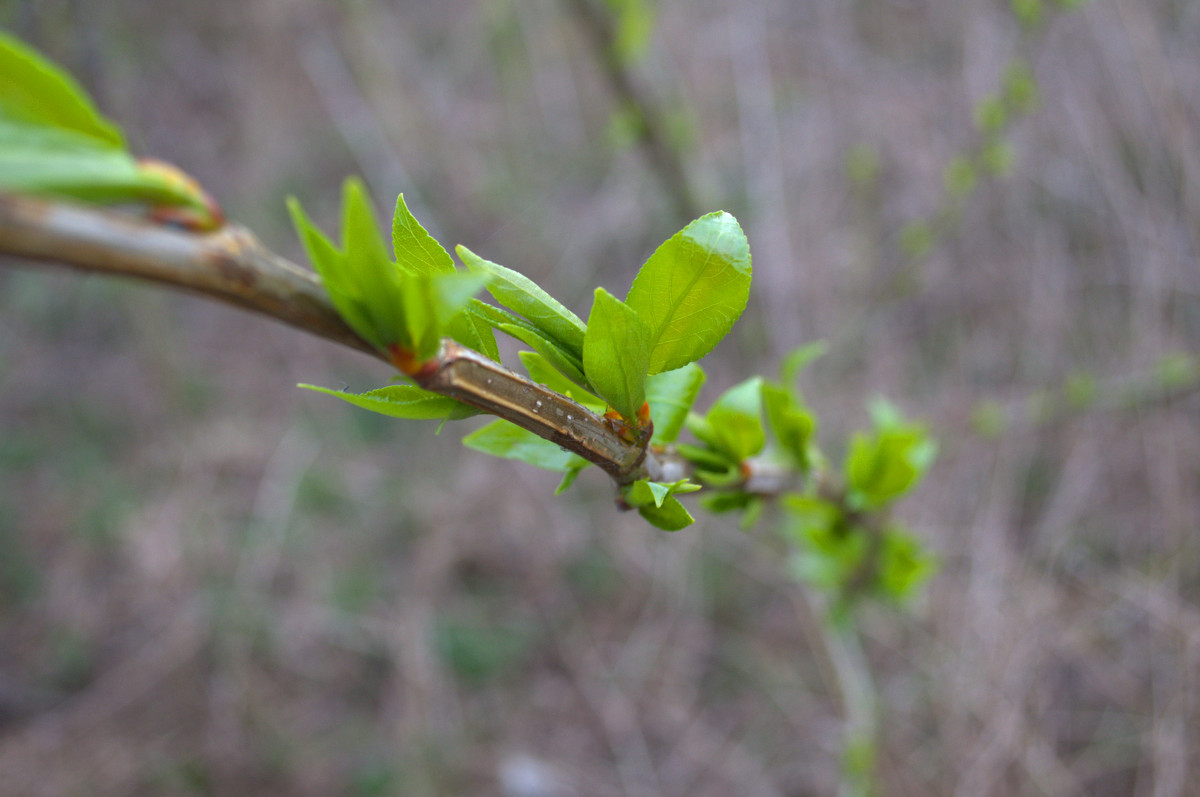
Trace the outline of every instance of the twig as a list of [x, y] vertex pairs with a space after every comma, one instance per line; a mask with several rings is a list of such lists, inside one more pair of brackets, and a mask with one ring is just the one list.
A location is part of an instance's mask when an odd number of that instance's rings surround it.
[[316, 275], [268, 251], [248, 230], [230, 224], [213, 234], [193, 234], [157, 225], [125, 214], [22, 196], [0, 194], [0, 253], [42, 261], [57, 262], [83, 270], [138, 278], [201, 294], [265, 315], [294, 327], [387, 360], [346, 325], [327, 298]]
[[612, 18], [605, 10], [597, 6], [593, 0], [565, 0], [567, 6], [575, 14], [617, 100], [638, 115], [640, 143], [651, 168], [655, 171], [681, 218], [690, 220], [701, 214], [677, 150], [668, 139], [663, 114], [649, 92], [623, 61], [615, 45], [616, 35]]
[[[58, 262], [87, 271], [134, 277], [197, 293], [271, 317], [293, 327], [389, 361], [387, 356], [356, 335], [338, 315], [314, 274], [271, 252], [246, 229], [232, 224], [215, 233], [202, 235], [171, 229], [116, 212], [14, 195], [0, 195], [0, 253], [46, 262]], [[414, 378], [421, 387], [458, 400], [509, 421], [595, 463], [619, 484], [661, 476], [662, 466], [644, 447], [626, 442], [605, 421], [572, 400], [516, 374], [449, 339], [443, 339], [435, 366]]]

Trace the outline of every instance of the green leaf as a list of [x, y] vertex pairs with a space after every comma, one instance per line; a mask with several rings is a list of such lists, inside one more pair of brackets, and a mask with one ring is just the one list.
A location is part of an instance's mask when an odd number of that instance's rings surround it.
[[116, 126], [99, 114], [83, 89], [71, 76], [11, 35], [0, 31], [0, 118], [38, 126], [71, 131], [101, 147], [124, 150], [125, 144], [122, 134]]
[[943, 171], [943, 180], [945, 191], [949, 194], [956, 197], [965, 197], [973, 191], [977, 183], [977, 171], [974, 163], [965, 156], [956, 156], [950, 160]]
[[622, 488], [621, 494], [624, 501], [631, 507], [650, 507], [661, 508], [670, 496], [698, 491], [702, 487], [685, 478], [675, 482], [667, 483], [645, 480], [638, 480]]
[[929, 579], [937, 570], [937, 558], [925, 549], [921, 542], [898, 526], [892, 526], [885, 531], [879, 556], [878, 575], [878, 589], [889, 599], [899, 603], [909, 600]]
[[196, 183], [174, 167], [156, 162], [139, 162], [126, 151], [124, 138], [117, 127], [100, 115], [81, 87], [64, 71], [15, 38], [0, 31], [0, 189], [33, 194], [70, 197], [100, 203], [138, 202], [158, 206], [179, 206], [194, 211], [198, 224], [217, 226], [208, 198]]
[[436, 352], [441, 338], [455, 317], [466, 305], [473, 295], [486, 286], [486, 276], [456, 272], [425, 275], [405, 275], [400, 283], [405, 328], [407, 332], [406, 342], [420, 359], [432, 357]]
[[646, 398], [650, 406], [654, 429], [651, 442], [657, 444], [667, 444], [675, 441], [707, 377], [701, 367], [693, 363], [682, 368], [650, 376], [646, 383]]
[[904, 254], [911, 259], [918, 260], [927, 256], [935, 245], [937, 238], [937, 234], [930, 222], [922, 221], [915, 221], [905, 224], [900, 233], [899, 245]]
[[[344, 182], [342, 214], [343, 252], [313, 224], [295, 199], [287, 201], [296, 229], [338, 312], [357, 334], [380, 350], [398, 342], [422, 359], [435, 355], [441, 338], [447, 334], [497, 360], [499, 353], [485, 318], [467, 317], [464, 312], [471, 306], [471, 296], [486, 285], [487, 276], [450, 270], [422, 271], [402, 268], [393, 261], [377, 225], [363, 182], [353, 177]], [[436, 248], [437, 242], [428, 237], [428, 244]]]
[[332, 396], [367, 410], [392, 417], [411, 419], [442, 419], [454, 414], [461, 418], [478, 412], [454, 399], [410, 385], [395, 385], [384, 387], [358, 394], [344, 392], [307, 384], [299, 384], [298, 387]]
[[714, 514], [718, 514], [746, 509], [756, 498], [754, 494], [738, 491], [718, 492], [703, 496], [699, 499], [702, 506], [708, 511]]
[[585, 329], [583, 322], [572, 312], [548, 294], [531, 280], [520, 273], [481, 258], [462, 245], [455, 248], [458, 256], [471, 271], [491, 276], [488, 289], [496, 301], [523, 316], [547, 337], [578, 358], [582, 357]]
[[980, 153], [980, 162], [990, 175], [998, 177], [1005, 177], [1011, 174], [1016, 158], [1015, 150], [1009, 142], [1002, 140], [994, 140], [986, 143]]
[[1008, 121], [1007, 109], [1001, 99], [993, 94], [986, 96], [977, 103], [974, 109], [974, 118], [977, 129], [986, 135], [992, 136], [1002, 131]]
[[683, 505], [675, 497], [671, 496], [666, 498], [662, 506], [644, 506], [638, 508], [639, 514], [646, 520], [658, 528], [667, 531], [677, 531], [692, 524], [694, 519]]
[[790, 521], [784, 526], [784, 533], [798, 547], [791, 563], [792, 571], [805, 582], [822, 589], [840, 591], [854, 576], [869, 551], [870, 541], [862, 530], [849, 524], [839, 507], [814, 497], [793, 495], [782, 501]]
[[802, 473], [807, 472], [810, 466], [810, 445], [816, 429], [815, 417], [788, 391], [774, 384], [764, 383], [762, 387], [762, 401], [768, 423], [777, 442], [793, 465]]
[[392, 241], [396, 262], [404, 269], [416, 274], [454, 273], [456, 269], [452, 258], [442, 245], [432, 237], [410, 212], [404, 200], [404, 195], [400, 194], [397, 199], [392, 226]]
[[714, 404], [706, 416], [716, 446], [736, 460], [740, 461], [757, 454], [763, 449], [766, 439], [761, 417], [762, 377], [753, 377], [727, 390]]
[[1011, 5], [1014, 15], [1027, 28], [1036, 28], [1042, 21], [1043, 13], [1042, 0], [1011, 0]]
[[348, 257], [356, 259], [365, 264], [391, 263], [390, 253], [380, 232], [374, 210], [363, 181], [356, 177], [350, 177], [343, 181], [342, 224], [343, 247]]
[[596, 288], [586, 331], [583, 355], [585, 376], [598, 395], [606, 400], [623, 418], [636, 424], [638, 412], [645, 402], [647, 372], [649, 365], [649, 329], [635, 311], [602, 288]]
[[561, 494], [572, 486], [580, 472], [591, 464], [589, 461], [575, 454], [572, 459], [568, 462], [563, 472], [563, 476], [555, 491], [555, 495]]
[[1040, 94], [1036, 77], [1030, 66], [1024, 60], [1016, 59], [1009, 66], [1003, 79], [1003, 97], [1007, 107], [1017, 114], [1027, 114], [1036, 109], [1040, 101]]
[[746, 306], [751, 278], [751, 259], [747, 240], [735, 218], [726, 212], [716, 212], [697, 219], [660, 246], [641, 268], [625, 300], [651, 328], [650, 374], [655, 374], [676, 369], [703, 357], [728, 333]]
[[446, 326], [446, 332], [455, 340], [497, 362], [500, 360], [500, 354], [491, 325], [484, 319], [475, 314], [469, 304], [451, 319]]
[[554, 368], [544, 356], [535, 352], [523, 351], [518, 355], [532, 380], [556, 392], [568, 396], [590, 410], [603, 414], [605, 407], [604, 401], [565, 377], [560, 371]]
[[723, 449], [723, 445], [714, 428], [707, 417], [694, 412], [690, 412], [685, 420], [685, 425], [689, 432], [708, 448], [712, 449], [714, 453], [718, 452], [722, 461], [727, 459], [735, 464], [737, 463]]
[[552, 471], [565, 472], [572, 467], [575, 455], [546, 440], [503, 419], [498, 419], [463, 438], [462, 443], [469, 448], [498, 457], [516, 460]]
[[[406, 324], [404, 302], [400, 282], [403, 273], [393, 262], [378, 229], [374, 213], [361, 180], [351, 177], [343, 181], [342, 212], [342, 230], [343, 250], [342, 257], [334, 262], [334, 269], [320, 272], [333, 297], [333, 285], [357, 306], [357, 314], [367, 320], [368, 328], [354, 330], [379, 348], [386, 348], [389, 343], [401, 343], [412, 348], [414, 341], [409, 338], [411, 326], [424, 326], [419, 317]], [[352, 326], [351, 318], [344, 316]]]
[[377, 348], [382, 349], [386, 345], [378, 334], [374, 323], [368, 314], [359, 289], [353, 282], [350, 273], [344, 265], [345, 256], [320, 229], [315, 226], [295, 197], [288, 197], [287, 204], [294, 225], [307, 253], [338, 313], [358, 335]]
[[637, 480], [622, 490], [622, 497], [629, 506], [636, 507], [652, 506], [661, 507], [664, 501], [670, 494], [670, 488], [665, 484], [643, 480]]
[[919, 481], [931, 464], [936, 454], [936, 444], [919, 425], [905, 424], [884, 417], [884, 423], [872, 434], [857, 433], [853, 436], [845, 465], [847, 484], [858, 502], [865, 508], [875, 508], [894, 500], [912, 489]]
[[[675, 449], [682, 457], [703, 471], [721, 474], [732, 470], [736, 476], [738, 463], [729, 458], [727, 454], [706, 448], [683, 443], [677, 443]], [[689, 416], [689, 430], [691, 429], [690, 420], [693, 416]]]
[[586, 387], [588, 382], [584, 374], [582, 362], [577, 361], [574, 356], [538, 331], [523, 324], [500, 324], [497, 328], [529, 346], [544, 357], [551, 365], [570, 380]]
[[645, 52], [653, 31], [655, 19], [654, 9], [647, 0], [608, 0], [607, 4], [615, 20], [612, 47], [618, 58], [626, 64], [631, 64], [640, 59]]

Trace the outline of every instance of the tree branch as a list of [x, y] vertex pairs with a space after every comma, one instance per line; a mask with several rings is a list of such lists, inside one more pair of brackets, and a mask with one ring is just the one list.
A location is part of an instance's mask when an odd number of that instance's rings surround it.
[[[133, 277], [196, 293], [265, 315], [301, 330], [389, 361], [387, 354], [377, 350], [350, 329], [331, 304], [317, 276], [270, 251], [247, 229], [231, 224], [214, 233], [196, 234], [164, 227], [117, 212], [0, 193], [0, 253], [43, 262], [56, 262], [86, 271]], [[623, 440], [605, 421], [572, 400], [516, 374], [449, 339], [443, 339], [435, 367], [414, 378], [421, 387], [458, 400], [509, 421], [595, 463], [620, 484], [661, 476], [661, 465], [652, 453]]]
[[304, 331], [388, 360], [347, 326], [328, 299], [316, 275], [267, 250], [248, 229], [230, 224], [214, 233], [196, 234], [168, 228], [123, 213], [9, 194], [0, 194], [0, 253], [46, 262], [56, 262], [86, 271], [133, 277], [208, 296], [270, 317]]

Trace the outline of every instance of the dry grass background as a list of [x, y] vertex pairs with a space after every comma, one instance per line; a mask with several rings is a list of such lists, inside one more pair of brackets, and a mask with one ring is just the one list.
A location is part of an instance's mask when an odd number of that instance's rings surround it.
[[[390, 377], [366, 359], [237, 312], [145, 287], [54, 271], [1, 268], [0, 301], [0, 793], [7, 795], [253, 794], [798, 795], [834, 793], [840, 709], [801, 598], [764, 532], [747, 535], [717, 518], [670, 536], [613, 511], [607, 486], [593, 473], [568, 499], [550, 500], [555, 476], [461, 451], [454, 432], [377, 419], [292, 388], [299, 381], [367, 388]], [[1024, 36], [1004, 2], [908, 0], [665, 0], [641, 75], [663, 106], [703, 208], [734, 211], [752, 240], [756, 287], [749, 313], [710, 361], [710, 391], [774, 365], [791, 346], [822, 337], [831, 347], [805, 381], [830, 449], [865, 418], [863, 399], [881, 392], [932, 426], [943, 456], [902, 514], [941, 556], [944, 568], [911, 613], [868, 611], [862, 629], [883, 698], [881, 792], [890, 795], [1186, 795], [1200, 791], [1200, 407], [1189, 390], [1118, 403], [1115, 386], [1200, 343], [1200, 5], [1182, 0], [1098, 0]], [[526, 271], [580, 311], [594, 283], [622, 291], [647, 251], [682, 225], [638, 151], [622, 144], [611, 97], [574, 18], [553, 0], [415, 2], [6, 0], [0, 19], [79, 74], [142, 150], [182, 164], [275, 248], [298, 257], [281, 198], [293, 192], [331, 226], [341, 177], [364, 173], [383, 208], [401, 191], [441, 238]], [[974, 141], [972, 109], [1017, 54], [1030, 60], [1042, 88], [1041, 108], [1013, 128], [1016, 169], [961, 203], [960, 227], [916, 263], [901, 256], [899, 231], [938, 208], [944, 164]], [[1092, 410], [1026, 414], [1023, 402], [1076, 374], [1094, 377], [1102, 398]], [[878, 153], [879, 177], [864, 187], [847, 178], [846, 155], [857, 145]], [[981, 401], [1012, 416], [1002, 436], [980, 435], [970, 422]]]

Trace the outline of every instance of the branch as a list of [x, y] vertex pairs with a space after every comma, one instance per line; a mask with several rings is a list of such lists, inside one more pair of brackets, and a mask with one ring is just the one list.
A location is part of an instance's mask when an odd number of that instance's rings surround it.
[[681, 218], [692, 219], [699, 215], [699, 209], [678, 152], [669, 139], [663, 112], [632, 70], [622, 59], [616, 48], [616, 33], [611, 15], [592, 0], [568, 0], [566, 5], [576, 17], [613, 93], [620, 104], [636, 113], [640, 119], [639, 136], [644, 155], [665, 189]]
[[[13, 195], [0, 195], [0, 253], [46, 262], [58, 262], [81, 270], [133, 277], [200, 294], [261, 314], [309, 333], [389, 361], [387, 356], [356, 335], [335, 311], [317, 276], [270, 251], [247, 229], [231, 224], [215, 233], [197, 234], [167, 228], [117, 212]], [[660, 476], [661, 463], [642, 447], [625, 442], [603, 419], [568, 398], [516, 374], [449, 339], [443, 339], [436, 365], [415, 378], [420, 387], [458, 400], [509, 421], [595, 463], [620, 484]]]
[[86, 271], [133, 277], [200, 294], [270, 317], [307, 332], [388, 360], [347, 326], [328, 299], [316, 275], [267, 250], [249, 230], [231, 224], [214, 233], [196, 234], [168, 228], [117, 212], [0, 193], [0, 253], [42, 261], [57, 262]]

